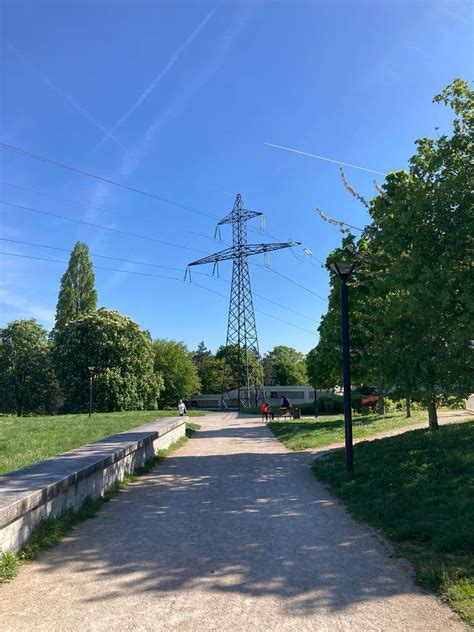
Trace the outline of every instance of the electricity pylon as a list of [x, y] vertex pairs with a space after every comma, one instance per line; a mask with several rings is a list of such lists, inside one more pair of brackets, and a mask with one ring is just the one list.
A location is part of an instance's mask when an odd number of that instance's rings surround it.
[[217, 228], [225, 224], [232, 224], [233, 243], [231, 247], [188, 264], [192, 266], [212, 263], [216, 266], [219, 262], [232, 259], [233, 265], [226, 345], [229, 353], [234, 348], [237, 352], [237, 383], [234, 389], [226, 390], [226, 376], [233, 373], [230, 366], [231, 358], [226, 358], [221, 399], [222, 408], [237, 407], [239, 411], [243, 408], [258, 406], [263, 402], [264, 392], [263, 369], [260, 356], [247, 257], [254, 255], [299, 245], [299, 242], [248, 244], [246, 222], [250, 219], [264, 214], [260, 212], [244, 209], [241, 195], [237, 194], [232, 211], [217, 223]]

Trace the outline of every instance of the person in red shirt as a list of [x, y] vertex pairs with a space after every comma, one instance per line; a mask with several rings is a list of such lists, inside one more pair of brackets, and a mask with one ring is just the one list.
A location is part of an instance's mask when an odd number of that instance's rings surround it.
[[263, 403], [261, 407], [262, 416], [262, 420], [268, 421], [268, 405], [267, 403]]

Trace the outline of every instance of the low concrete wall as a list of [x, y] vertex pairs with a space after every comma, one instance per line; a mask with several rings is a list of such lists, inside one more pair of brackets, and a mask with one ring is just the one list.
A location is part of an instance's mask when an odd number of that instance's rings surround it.
[[131, 430], [111, 436], [99, 441], [0, 476], [0, 551], [19, 551], [39, 521], [46, 517], [60, 515], [67, 509], [78, 509], [87, 497], [96, 498], [101, 496], [127, 473], [131, 473], [151, 458], [159, 450], [165, 449], [185, 435], [186, 422], [180, 417], [162, 419]]
[[474, 393], [473, 395], [472, 393], [466, 401], [466, 410], [468, 410], [470, 412], [474, 412]]

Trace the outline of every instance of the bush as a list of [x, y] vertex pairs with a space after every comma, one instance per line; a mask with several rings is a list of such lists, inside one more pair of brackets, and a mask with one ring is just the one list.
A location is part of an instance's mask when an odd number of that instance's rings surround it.
[[440, 405], [445, 406], [450, 409], [464, 409], [465, 407], [465, 399], [461, 397], [455, 396], [448, 396]]

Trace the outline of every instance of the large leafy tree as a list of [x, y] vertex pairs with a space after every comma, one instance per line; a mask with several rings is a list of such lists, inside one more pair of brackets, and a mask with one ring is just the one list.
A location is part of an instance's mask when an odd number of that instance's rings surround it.
[[155, 371], [162, 375], [164, 385], [159, 400], [161, 405], [167, 405], [172, 406], [176, 405], [179, 399], [186, 399], [195, 394], [199, 393], [201, 385], [196, 367], [193, 361], [193, 355], [184, 343], [179, 341], [163, 339], [157, 339], [153, 342], [154, 362]]
[[268, 368], [266, 377], [271, 381], [267, 382], [270, 386], [271, 384], [286, 385], [297, 385], [306, 384], [308, 381], [304, 354], [289, 346], [279, 345], [271, 351], [267, 353], [264, 359], [264, 366]]
[[56, 334], [53, 355], [56, 369], [65, 398], [65, 410], [77, 412], [86, 410], [88, 399], [88, 367], [93, 365], [95, 374], [93, 390], [94, 410], [102, 412], [129, 410], [156, 409], [162, 379], [154, 372], [154, 354], [150, 335], [129, 318], [117, 312], [102, 308], [95, 312], [88, 313], [67, 324]]
[[91, 261], [89, 257], [89, 250], [87, 245], [81, 242], [77, 242], [72, 250], [68, 266], [66, 271], [62, 277], [61, 282], [56, 311], [55, 334], [63, 329], [67, 323], [73, 321], [81, 315], [95, 310], [97, 303], [97, 293], [94, 287], [95, 279]]
[[56, 391], [54, 375], [51, 362], [50, 347], [46, 330], [34, 320], [17, 320], [12, 322], [6, 327], [0, 330], [0, 407], [3, 412], [11, 412], [15, 411], [18, 416], [28, 412], [37, 412], [51, 409], [53, 397]]
[[[361, 265], [352, 282], [350, 297], [353, 376], [355, 382], [365, 382], [398, 389], [408, 397], [415, 394], [428, 404], [430, 428], [437, 428], [436, 401], [439, 396], [448, 394], [465, 395], [472, 389], [471, 324], [474, 319], [474, 303], [472, 277], [474, 218], [472, 211], [472, 187], [474, 172], [471, 155], [474, 138], [474, 94], [465, 81], [456, 80], [434, 99], [450, 106], [455, 114], [452, 136], [417, 140], [418, 151], [411, 160], [409, 171], [390, 172], [375, 199], [367, 205], [372, 221], [353, 250]], [[341, 356], [335, 337], [339, 311], [332, 282], [328, 310], [320, 325], [320, 340], [316, 349], [308, 355], [308, 367], [312, 383], [320, 387], [325, 380], [334, 381]]]
[[474, 251], [474, 216], [472, 212], [472, 186], [474, 179], [472, 152], [474, 141], [474, 93], [465, 82], [457, 79], [434, 99], [451, 107], [455, 115], [452, 135], [443, 135], [434, 140], [425, 138], [417, 141], [418, 150], [411, 160], [409, 173], [399, 172], [387, 176], [382, 193], [373, 203], [370, 210], [373, 221], [367, 232], [375, 247], [384, 256], [387, 266], [384, 282], [395, 299], [394, 309], [403, 319], [405, 332], [397, 331], [399, 366], [392, 366], [392, 381], [398, 382], [409, 376], [412, 387], [428, 403], [430, 428], [437, 428], [436, 404], [437, 396], [449, 394], [466, 395], [472, 388], [472, 365], [470, 347], [474, 317], [474, 296], [472, 280], [472, 255]]

